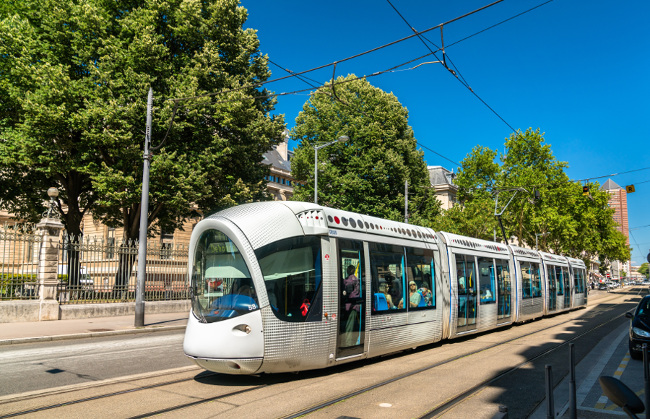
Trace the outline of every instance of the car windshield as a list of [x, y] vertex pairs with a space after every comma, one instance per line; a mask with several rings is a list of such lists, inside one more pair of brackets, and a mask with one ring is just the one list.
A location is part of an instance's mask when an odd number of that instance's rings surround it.
[[200, 236], [195, 250], [191, 281], [192, 291], [192, 305], [194, 314], [203, 322], [213, 322], [235, 317], [259, 309], [258, 301], [253, 282], [245, 261], [237, 246], [226, 234], [217, 230], [207, 230]]

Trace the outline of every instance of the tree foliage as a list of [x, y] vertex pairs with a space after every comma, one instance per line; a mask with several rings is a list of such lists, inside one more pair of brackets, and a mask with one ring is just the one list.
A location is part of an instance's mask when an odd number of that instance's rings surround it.
[[[261, 54], [255, 30], [242, 28], [248, 13], [236, 0], [89, 0], [85, 1], [26, 0], [7, 3], [0, 12], [0, 205], [26, 220], [35, 220], [42, 213], [47, 187], [56, 186], [60, 189], [60, 209], [67, 232], [79, 235], [81, 218], [88, 211], [111, 227], [123, 226], [126, 239], [138, 237], [147, 91], [152, 86], [154, 95], [152, 142], [159, 145], [168, 130], [175, 104], [179, 106], [163, 147], [156, 151], [151, 162], [149, 224], [155, 230], [173, 231], [192, 215], [192, 204], [205, 211], [265, 197], [267, 167], [261, 164], [262, 154], [280, 141], [285, 121], [268, 116], [275, 104], [258, 85], [270, 76], [266, 57]], [[190, 98], [175, 102], [169, 98]]]
[[642, 275], [647, 277], [649, 273], [649, 263], [647, 262], [643, 262], [639, 268], [638, 272]]
[[[505, 142], [505, 153], [495, 162], [498, 152], [478, 145], [463, 161], [455, 181], [459, 188], [458, 195], [460, 204], [446, 212], [437, 223], [436, 228], [490, 240], [496, 230], [500, 238], [500, 230], [494, 214], [502, 212], [502, 220], [507, 238], [515, 237], [518, 242], [532, 246], [537, 243], [540, 250], [551, 251], [589, 260], [595, 257], [600, 258], [603, 266], [610, 260], [628, 261], [631, 254], [624, 235], [617, 230], [612, 215], [614, 211], [608, 207], [608, 193], [598, 190], [598, 183], [590, 183], [590, 196], [583, 196], [581, 183], [571, 181], [565, 173], [568, 163], [557, 160], [539, 130], [529, 130], [511, 135]], [[540, 198], [536, 200], [536, 191]]]
[[409, 212], [410, 222], [427, 225], [439, 212], [440, 205], [431, 189], [427, 168], [423, 158], [423, 152], [417, 150], [412, 128], [408, 124], [408, 111], [402, 106], [394, 95], [372, 86], [368, 81], [351, 75], [336, 79], [334, 89], [329, 85], [317, 90], [304, 105], [291, 134], [299, 142], [292, 160], [292, 174], [297, 181], [293, 199], [313, 202], [314, 190], [314, 146], [324, 144], [345, 135], [350, 138], [345, 144], [337, 143], [318, 151], [318, 198], [319, 204], [396, 220], [404, 220], [405, 182], [409, 185]]

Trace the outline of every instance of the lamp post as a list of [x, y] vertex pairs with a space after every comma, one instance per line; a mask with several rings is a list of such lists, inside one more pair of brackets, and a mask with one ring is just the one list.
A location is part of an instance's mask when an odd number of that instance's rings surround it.
[[339, 142], [345, 142], [349, 140], [349, 136], [340, 136], [338, 139], [319, 146], [314, 146], [315, 156], [315, 163], [314, 174], [315, 178], [314, 191], [314, 203], [318, 205], [318, 150]]
[[56, 207], [56, 201], [55, 201], [59, 194], [58, 188], [54, 187], [50, 187], [47, 191], [47, 193], [50, 198], [50, 204], [47, 213], [46, 217], [47, 219], [52, 218], [60, 219], [57, 208]]
[[150, 152], [152, 117], [153, 97], [153, 91], [151, 87], [148, 92], [146, 124], [143, 160], [143, 172], [140, 221], [137, 277], [136, 292], [135, 317], [134, 327], [143, 327], [145, 318], [145, 308], [144, 293], [146, 273], [146, 260], [148, 217], [149, 191], [149, 182], [150, 162], [151, 156]]

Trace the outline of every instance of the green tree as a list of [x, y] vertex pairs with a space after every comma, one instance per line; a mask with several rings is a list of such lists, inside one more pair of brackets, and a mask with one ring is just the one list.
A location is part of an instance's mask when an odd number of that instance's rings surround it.
[[494, 213], [494, 200], [492, 192], [496, 185], [500, 167], [495, 161], [498, 152], [482, 146], [476, 146], [462, 162], [454, 181], [458, 188], [457, 199], [460, 203], [445, 211], [444, 215], [436, 219], [434, 225], [435, 229], [487, 240], [492, 240], [495, 232], [498, 228]]
[[431, 189], [427, 167], [423, 159], [423, 152], [416, 149], [416, 141], [411, 128], [408, 124], [408, 113], [394, 95], [372, 86], [367, 80], [348, 75], [337, 79], [333, 90], [330, 84], [318, 89], [303, 106], [291, 134], [299, 142], [292, 160], [292, 173], [297, 182], [293, 199], [313, 202], [314, 188], [314, 147], [334, 140], [346, 134], [350, 140], [345, 144], [337, 143], [319, 151], [318, 196], [319, 204], [396, 220], [404, 220], [405, 182], [409, 184], [409, 222], [426, 225], [440, 212], [440, 205]]
[[641, 275], [643, 275], [647, 277], [649, 272], [649, 265], [647, 262], [643, 262], [645, 263], [642, 263], [638, 271]]
[[[90, 212], [110, 227], [123, 227], [125, 239], [138, 238], [142, 171], [142, 160], [147, 90], [152, 87], [155, 94], [152, 137], [154, 145], [160, 143], [168, 129], [175, 103], [179, 104], [175, 119], [163, 146], [154, 153], [151, 167], [149, 221], [151, 231], [173, 231], [192, 215], [192, 203], [205, 212], [246, 201], [264, 198], [267, 167], [261, 164], [262, 154], [280, 141], [284, 119], [268, 116], [275, 103], [258, 84], [268, 79], [267, 58], [261, 54], [255, 30], [242, 28], [248, 13], [236, 0], [185, 1], [181, 0], [90, 0], [79, 2], [50, 0], [13, 2], [0, 9], [0, 178], [1, 206], [27, 220], [36, 220], [42, 212], [48, 186], [60, 188], [59, 208], [67, 233], [78, 237], [83, 214]], [[168, 98], [196, 98], [175, 102]]]
[[[502, 218], [507, 237], [515, 236], [519, 242], [531, 246], [538, 242], [540, 250], [552, 251], [588, 260], [598, 255], [605, 267], [609, 260], [629, 260], [630, 253], [624, 237], [617, 229], [612, 216], [614, 211], [608, 207], [608, 194], [599, 190], [597, 183], [591, 184], [589, 197], [582, 194], [582, 185], [569, 179], [565, 172], [568, 163], [556, 160], [541, 131], [529, 129], [525, 132], [517, 132], [506, 139], [504, 155], [500, 156], [500, 165], [495, 162], [497, 152], [478, 145], [463, 161], [455, 181], [459, 189], [460, 204], [446, 212], [437, 224], [448, 231], [489, 239], [497, 224], [494, 220], [495, 201], [498, 193], [499, 211], [505, 208]], [[535, 191], [541, 198], [536, 199]]]

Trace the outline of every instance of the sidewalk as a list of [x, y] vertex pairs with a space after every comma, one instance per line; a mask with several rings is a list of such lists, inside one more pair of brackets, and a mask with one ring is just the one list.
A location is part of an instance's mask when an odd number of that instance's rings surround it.
[[144, 327], [135, 328], [135, 315], [51, 321], [33, 322], [0, 323], [0, 345], [6, 345], [22, 343], [47, 341], [133, 333], [142, 333], [167, 330], [183, 330], [186, 326], [189, 312], [182, 312], [178, 313], [169, 313], [149, 314], [145, 315]]

